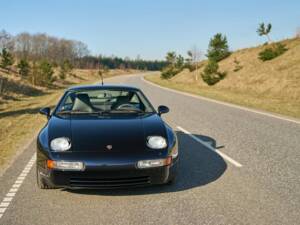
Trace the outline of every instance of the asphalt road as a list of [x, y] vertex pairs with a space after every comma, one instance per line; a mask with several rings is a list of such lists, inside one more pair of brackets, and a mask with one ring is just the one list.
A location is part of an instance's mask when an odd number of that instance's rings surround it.
[[33, 141], [0, 178], [0, 224], [10, 225], [59, 224], [211, 224], [299, 224], [300, 218], [300, 124], [295, 122], [256, 113], [216, 103], [187, 96], [156, 87], [142, 80], [140, 76], [123, 76], [109, 81], [124, 83], [140, 87], [156, 107], [162, 103], [170, 107], [170, 112], [162, 117], [176, 130], [179, 140], [181, 155], [179, 176], [177, 182], [171, 186], [159, 186], [127, 190], [102, 191], [92, 190], [71, 191], [58, 189], [52, 190], [39, 190], [36, 185], [34, 160], [35, 142]]

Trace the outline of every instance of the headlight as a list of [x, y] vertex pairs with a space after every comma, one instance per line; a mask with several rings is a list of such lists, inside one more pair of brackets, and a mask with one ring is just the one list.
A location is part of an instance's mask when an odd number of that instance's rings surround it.
[[160, 136], [149, 136], [147, 139], [147, 145], [149, 148], [156, 149], [162, 149], [168, 146], [167, 145], [166, 139]]
[[57, 152], [65, 151], [69, 150], [71, 147], [71, 142], [68, 138], [64, 137], [59, 137], [61, 138], [56, 138], [51, 141], [50, 146], [53, 151], [59, 151]]

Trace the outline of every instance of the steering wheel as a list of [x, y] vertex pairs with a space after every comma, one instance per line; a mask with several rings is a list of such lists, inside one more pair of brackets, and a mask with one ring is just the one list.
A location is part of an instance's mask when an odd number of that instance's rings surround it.
[[131, 108], [137, 109], [131, 104], [125, 103], [120, 105], [115, 109]]

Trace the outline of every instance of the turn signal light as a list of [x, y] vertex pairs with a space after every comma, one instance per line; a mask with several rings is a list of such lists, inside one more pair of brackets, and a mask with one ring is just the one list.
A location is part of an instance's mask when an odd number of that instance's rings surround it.
[[150, 168], [165, 166], [170, 165], [172, 161], [172, 157], [170, 156], [164, 159], [145, 160], [138, 161], [137, 167], [141, 169]]
[[47, 160], [47, 167], [50, 169], [55, 169], [65, 171], [80, 171], [84, 170], [84, 166], [83, 162], [64, 161], [59, 161]]

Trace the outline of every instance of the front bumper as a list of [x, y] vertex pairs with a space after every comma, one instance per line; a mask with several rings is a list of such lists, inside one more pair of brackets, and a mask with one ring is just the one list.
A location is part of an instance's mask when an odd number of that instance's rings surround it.
[[135, 187], [166, 183], [170, 180], [176, 175], [177, 171], [177, 164], [178, 159], [174, 159], [171, 165], [167, 166], [145, 169], [140, 169], [133, 167], [125, 167], [127, 168], [112, 166], [104, 166], [95, 167], [95, 166], [91, 168], [87, 167], [84, 171], [63, 171], [52, 169], [46, 169], [40, 168], [39, 170], [43, 181], [52, 186], [66, 188], [86, 188], [105, 189], [118, 188]]

